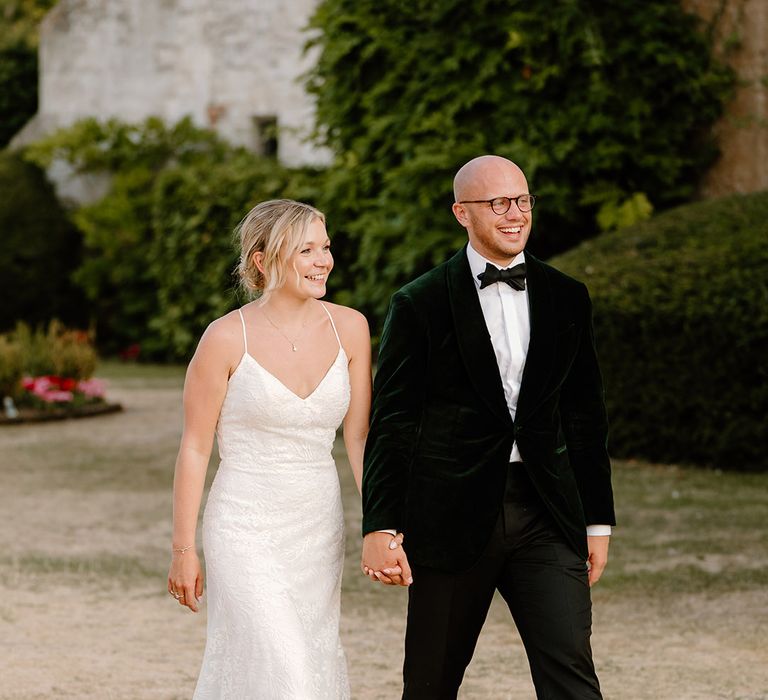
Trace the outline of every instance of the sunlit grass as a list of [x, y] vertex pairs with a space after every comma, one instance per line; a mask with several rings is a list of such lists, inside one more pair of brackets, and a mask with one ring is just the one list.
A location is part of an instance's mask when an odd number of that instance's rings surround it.
[[749, 590], [768, 584], [768, 538], [765, 527], [768, 486], [768, 475], [731, 473], [687, 467], [652, 465], [647, 463], [617, 461], [614, 471], [618, 526], [612, 539], [609, 566], [600, 585], [603, 589], [658, 595], [686, 592]]

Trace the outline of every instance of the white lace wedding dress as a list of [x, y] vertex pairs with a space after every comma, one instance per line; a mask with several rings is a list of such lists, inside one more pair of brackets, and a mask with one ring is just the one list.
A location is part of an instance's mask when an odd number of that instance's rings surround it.
[[204, 512], [203, 541], [207, 574], [207, 642], [194, 700], [337, 700], [349, 698], [346, 661], [339, 637], [340, 595], [344, 545], [343, 516], [338, 477], [331, 451], [336, 431], [346, 412], [350, 395], [348, 361], [340, 342], [337, 357], [316, 389], [304, 399], [295, 394], [249, 355], [246, 340], [244, 356], [230, 380], [216, 430], [221, 460]]

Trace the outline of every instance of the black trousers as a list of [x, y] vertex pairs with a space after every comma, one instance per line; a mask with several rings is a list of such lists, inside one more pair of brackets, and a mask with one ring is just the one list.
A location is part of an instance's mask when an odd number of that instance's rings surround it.
[[[601, 700], [601, 695], [591, 653], [591, 603], [586, 564], [567, 544], [536, 494], [520, 462], [509, 465], [503, 505], [495, 531], [481, 558], [468, 572], [455, 573], [413, 566], [414, 581], [409, 590], [404, 669], [404, 700], [455, 700], [466, 668], [471, 659], [495, 590], [499, 590], [510, 610], [526, 651], [538, 700]], [[450, 547], [451, 532], [446, 532], [446, 546]]]

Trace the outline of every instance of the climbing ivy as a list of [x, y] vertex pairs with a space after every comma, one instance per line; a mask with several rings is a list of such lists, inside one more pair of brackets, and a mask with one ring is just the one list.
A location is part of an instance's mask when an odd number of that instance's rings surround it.
[[346, 300], [380, 317], [394, 288], [444, 258], [465, 239], [450, 212], [452, 176], [463, 161], [490, 152], [508, 156], [522, 166], [538, 199], [531, 249], [546, 257], [596, 233], [599, 227], [617, 228], [692, 197], [699, 179], [717, 153], [710, 128], [720, 114], [733, 82], [731, 72], [713, 58], [708, 35], [697, 19], [670, 0], [617, 0], [608, 4], [588, 0], [390, 0], [322, 0], [311, 22], [319, 60], [306, 79], [318, 105], [318, 138], [338, 154], [326, 182], [327, 207], [351, 254], [346, 262], [356, 272]]

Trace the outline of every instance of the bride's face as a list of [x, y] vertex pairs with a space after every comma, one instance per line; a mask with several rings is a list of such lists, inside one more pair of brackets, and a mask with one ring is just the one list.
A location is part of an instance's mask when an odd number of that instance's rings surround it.
[[291, 256], [288, 263], [289, 271], [287, 278], [286, 286], [300, 296], [322, 298], [326, 293], [326, 282], [334, 264], [333, 258], [330, 250], [330, 241], [324, 224], [320, 219], [316, 219], [308, 226], [305, 238], [299, 250]]

